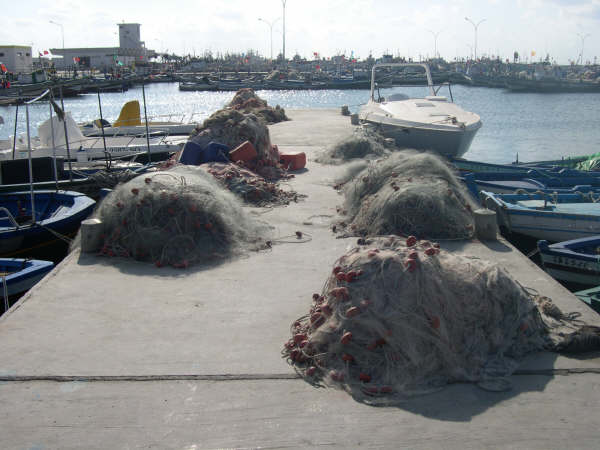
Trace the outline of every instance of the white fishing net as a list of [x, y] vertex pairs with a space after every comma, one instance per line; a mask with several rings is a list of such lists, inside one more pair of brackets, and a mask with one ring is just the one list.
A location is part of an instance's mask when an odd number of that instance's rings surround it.
[[353, 135], [338, 142], [324, 150], [321, 154], [317, 156], [316, 161], [325, 164], [341, 164], [354, 159], [365, 159], [381, 157], [387, 154], [391, 151], [386, 148], [384, 137], [375, 131], [365, 127], [358, 127], [354, 130]]
[[219, 185], [212, 175], [199, 168], [186, 166], [176, 166], [170, 170], [140, 176], [119, 186], [103, 200], [95, 214], [104, 224], [103, 244], [101, 254], [112, 256], [132, 257], [138, 260], [152, 262], [158, 266], [169, 265], [181, 268], [194, 264], [209, 262], [246, 250], [264, 248], [267, 244], [268, 227], [249, 216], [234, 195]]
[[437, 155], [431, 153], [408, 150], [394, 152], [387, 158], [364, 164], [364, 169], [359, 171], [360, 164], [352, 165], [348, 171], [349, 175], [337, 184], [337, 188], [342, 189], [345, 196], [344, 207], [339, 210], [346, 218], [338, 224], [349, 234], [370, 236], [392, 234], [413, 235], [435, 239], [450, 238], [471, 238], [474, 232], [474, 222], [472, 211], [476, 206], [449, 166]]
[[314, 294], [310, 312], [293, 323], [291, 329], [292, 337], [285, 345], [283, 354], [310, 383], [333, 385], [349, 391], [358, 400], [375, 403], [433, 391], [451, 382], [477, 382], [486, 389], [503, 390], [507, 388], [504, 377], [512, 373], [522, 355], [552, 346], [548, 331], [534, 297], [497, 266], [481, 260], [453, 254], [439, 249], [439, 245], [411, 237], [406, 240], [391, 236], [365, 240], [365, 245], [354, 248], [337, 261], [320, 294]]

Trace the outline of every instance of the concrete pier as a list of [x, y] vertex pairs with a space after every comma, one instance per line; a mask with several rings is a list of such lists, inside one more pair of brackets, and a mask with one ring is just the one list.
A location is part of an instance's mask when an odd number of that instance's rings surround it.
[[[356, 239], [337, 239], [328, 226], [342, 200], [330, 184], [341, 168], [316, 164], [313, 157], [325, 147], [353, 131], [350, 119], [336, 110], [290, 110], [291, 121], [271, 126], [271, 139], [283, 151], [306, 151], [309, 169], [289, 182], [295, 190], [308, 196], [305, 200], [261, 214], [284, 237], [300, 231], [312, 238], [308, 243], [278, 243], [271, 251], [255, 253], [208, 269], [180, 270], [74, 252], [0, 319], [0, 448], [156, 448], [353, 447], [479, 449], [484, 448], [597, 448], [600, 441], [600, 355], [571, 358], [545, 352], [528, 357], [512, 378], [513, 390], [505, 393], [490, 393], [468, 384], [451, 385], [438, 393], [412, 399], [399, 407], [376, 408], [357, 403], [348, 394], [332, 389], [316, 389], [303, 381], [279, 355], [285, 340], [289, 338], [289, 324], [307, 312], [313, 292], [319, 292], [333, 263]], [[441, 241], [442, 248], [494, 261], [507, 269], [521, 284], [551, 298], [563, 311], [579, 311], [589, 324], [600, 325], [599, 317], [504, 240], [492, 241]]]

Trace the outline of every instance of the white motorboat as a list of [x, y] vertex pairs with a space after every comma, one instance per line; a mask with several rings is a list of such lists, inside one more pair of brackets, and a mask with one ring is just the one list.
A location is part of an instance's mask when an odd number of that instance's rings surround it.
[[147, 124], [142, 120], [140, 112], [140, 103], [136, 100], [132, 100], [124, 104], [116, 121], [111, 124], [105, 121], [96, 120], [85, 124], [80, 124], [80, 128], [84, 136], [98, 137], [102, 137], [104, 127], [104, 136], [126, 136], [141, 135], [147, 132], [153, 134], [182, 135], [189, 136], [191, 132], [195, 129], [199, 120], [199, 117], [194, 118], [194, 114], [187, 118], [183, 115], [176, 117], [176, 115], [160, 116], [149, 119]]
[[[180, 150], [187, 137], [174, 138], [166, 136], [148, 137], [123, 136], [89, 137], [84, 136], [78, 126], [69, 113], [64, 113], [64, 121], [58, 116], [54, 116], [41, 124], [38, 128], [38, 136], [31, 139], [32, 157], [52, 156], [67, 158], [80, 161], [90, 161], [96, 159], [105, 159], [108, 153], [112, 159], [147, 154], [155, 155], [160, 154], [164, 156]], [[14, 155], [11, 143], [0, 148], [0, 159], [8, 160], [28, 158], [28, 147], [26, 137], [18, 135]], [[69, 153], [67, 151], [65, 133], [65, 127], [68, 138]]]
[[[386, 137], [394, 138], [399, 147], [427, 150], [432, 150], [447, 157], [460, 157], [466, 153], [477, 131], [482, 125], [480, 118], [477, 114], [463, 110], [446, 97], [437, 95], [436, 89], [433, 84], [429, 66], [425, 64], [403, 63], [384, 63], [373, 65], [371, 83], [371, 92], [370, 101], [359, 111], [359, 119], [364, 123], [371, 124], [381, 131]], [[378, 90], [376, 99], [376, 69], [384, 67], [406, 67], [409, 66], [419, 66], [425, 68], [430, 95], [423, 98], [410, 98], [404, 94], [397, 93], [385, 98], [380, 97]]]

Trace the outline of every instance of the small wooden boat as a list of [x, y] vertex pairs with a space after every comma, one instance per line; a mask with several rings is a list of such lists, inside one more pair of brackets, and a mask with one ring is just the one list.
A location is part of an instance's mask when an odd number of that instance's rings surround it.
[[521, 172], [488, 172], [466, 173], [462, 175], [462, 179], [469, 191], [477, 197], [480, 191], [499, 193], [538, 192], [560, 192], [564, 193], [573, 192], [585, 192], [596, 191], [600, 189], [600, 172], [586, 172], [559, 168], [555, 169], [531, 169]]
[[480, 195], [483, 206], [495, 211], [500, 228], [510, 233], [517, 233], [537, 239], [544, 239], [551, 242], [556, 242], [600, 235], [600, 201], [600, 194], [589, 193], [557, 194], [532, 193], [528, 194], [499, 194], [481, 190]]
[[73, 236], [77, 231], [82, 220], [86, 218], [92, 211], [95, 205], [95, 201], [81, 193], [69, 191], [35, 191], [31, 201], [31, 192], [21, 192], [0, 194], [0, 256], [14, 256], [28, 254], [32, 251], [56, 242], [66, 236]]
[[582, 301], [587, 304], [593, 309], [600, 314], [600, 286], [596, 286], [588, 289], [575, 292], [575, 295]]
[[55, 263], [48, 261], [14, 258], [0, 258], [0, 293], [4, 297], [6, 294], [9, 298], [20, 295], [26, 292], [44, 277], [48, 273], [53, 269]]
[[580, 285], [591, 286], [600, 286], [600, 235], [586, 238], [572, 240], [551, 244], [547, 240], [542, 240], [537, 243], [544, 269], [555, 279]]
[[468, 160], [461, 158], [451, 158], [450, 161], [461, 173], [482, 173], [480, 172], [486, 173], [490, 172], [495, 173], [502, 172], [509, 173], [507, 172], [516, 173], [526, 173], [532, 168], [528, 167], [523, 167], [513, 164], [497, 164]]

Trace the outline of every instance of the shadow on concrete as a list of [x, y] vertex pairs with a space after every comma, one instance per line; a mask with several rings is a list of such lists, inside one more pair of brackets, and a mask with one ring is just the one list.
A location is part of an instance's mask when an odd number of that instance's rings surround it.
[[492, 251], [505, 253], [514, 251], [513, 250], [513, 249], [500, 241], [491, 241], [486, 240], [482, 241], [479, 241], [480, 243]]
[[[158, 267], [149, 262], [138, 261], [134, 259], [129, 259], [122, 257], [102, 257], [95, 254], [87, 254], [81, 253], [76, 263], [82, 266], [102, 266], [115, 268], [125, 274], [137, 276], [158, 276], [168, 278], [174, 278], [185, 277], [200, 272], [210, 271], [230, 262], [236, 260], [249, 258], [254, 252], [250, 254], [232, 255], [215, 260], [201, 263], [196, 263], [186, 268], [177, 268], [169, 266]], [[271, 251], [270, 248], [256, 252], [266, 252]]]
[[416, 397], [394, 406], [401, 409], [429, 418], [442, 421], [461, 422], [469, 422], [476, 416], [481, 414], [500, 403], [528, 392], [543, 392], [553, 376], [536, 375], [536, 376], [511, 376], [512, 390], [504, 392], [491, 392], [484, 390], [473, 384], [459, 384], [451, 385], [436, 393], [421, 397]]
[[[357, 398], [354, 399], [373, 407], [391, 407], [400, 409], [429, 418], [442, 421], [459, 422], [469, 422], [476, 416], [481, 414], [498, 404], [528, 392], [543, 392], [553, 376], [549, 371], [549, 375], [514, 375], [506, 379], [510, 385], [510, 390], [499, 392], [493, 392], [480, 388], [474, 383], [458, 383], [449, 385], [436, 392], [381, 404], [371, 404], [367, 401], [364, 402]], [[537, 370], [552, 369], [558, 354], [544, 353], [543, 364], [536, 366]]]

